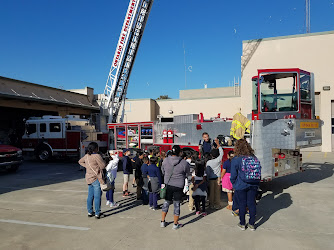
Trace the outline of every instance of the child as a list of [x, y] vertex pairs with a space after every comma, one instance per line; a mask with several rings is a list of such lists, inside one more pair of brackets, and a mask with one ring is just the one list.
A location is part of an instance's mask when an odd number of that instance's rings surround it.
[[[205, 161], [203, 160], [197, 160], [195, 163], [195, 170], [192, 175], [192, 182], [194, 186], [193, 189], [193, 193], [192, 195], [195, 201], [196, 213], [196, 215], [200, 215], [205, 216], [208, 214], [205, 211], [205, 206], [207, 194], [206, 191], [207, 187], [206, 180], [205, 166]], [[203, 209], [200, 209], [200, 205], [201, 207]]]
[[119, 159], [117, 153], [114, 151], [110, 150], [109, 152], [110, 156], [110, 160], [106, 168], [107, 173], [107, 177], [110, 183], [112, 184], [113, 188], [107, 191], [106, 194], [106, 201], [107, 199], [106, 205], [110, 205], [110, 207], [117, 207], [120, 205], [116, 202], [114, 202], [114, 191], [115, 181], [117, 173]]
[[230, 210], [232, 210], [233, 201], [233, 197], [232, 196], [233, 193], [232, 188], [233, 190], [232, 184], [230, 180], [231, 172], [231, 162], [234, 156], [234, 152], [233, 151], [229, 151], [228, 154], [228, 160], [225, 161], [223, 165], [223, 168], [221, 176], [222, 180], [222, 191], [227, 193], [228, 199], [228, 205], [226, 208]]
[[159, 192], [162, 182], [160, 171], [156, 164], [157, 164], [158, 159], [155, 155], [150, 158], [150, 164], [147, 168], [147, 171], [142, 173], [147, 174], [147, 178], [149, 179], [148, 187], [149, 191], [149, 203], [150, 209], [157, 210], [158, 208], [157, 202], [158, 198]]
[[147, 175], [148, 169], [147, 171], [149, 160], [147, 156], [144, 156], [142, 160], [143, 161], [143, 165], [141, 167], [142, 176], [143, 180], [142, 193], [142, 197], [143, 205], [147, 205], [148, 203], [148, 180]]

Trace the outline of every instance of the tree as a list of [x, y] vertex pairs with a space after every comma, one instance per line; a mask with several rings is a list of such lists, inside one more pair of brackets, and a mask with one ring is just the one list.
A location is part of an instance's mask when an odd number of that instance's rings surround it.
[[172, 99], [167, 95], [161, 95], [157, 98], [157, 100], [168, 99]]

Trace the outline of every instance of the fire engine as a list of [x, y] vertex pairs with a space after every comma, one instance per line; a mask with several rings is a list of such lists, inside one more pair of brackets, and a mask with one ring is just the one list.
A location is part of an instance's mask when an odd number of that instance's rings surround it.
[[22, 138], [22, 144], [23, 146], [22, 151], [26, 153], [33, 153], [39, 161], [44, 161], [48, 160], [52, 157], [75, 157], [77, 158], [84, 155], [85, 149], [90, 142], [94, 141], [98, 143], [101, 152], [106, 152], [107, 148], [108, 134], [104, 134], [96, 131], [95, 126], [91, 124], [88, 119], [82, 119], [78, 116], [70, 115], [63, 118], [60, 116], [54, 116], [32, 117], [25, 121], [26, 131]]
[[[301, 170], [302, 164], [302, 156], [300, 149], [321, 145], [321, 121], [315, 117], [315, 104], [313, 74], [297, 68], [290, 69], [268, 69], [258, 70], [258, 75], [252, 78], [252, 103], [253, 107], [252, 114], [247, 115], [250, 121], [250, 133], [244, 135], [251, 145], [260, 161], [262, 166], [262, 175], [263, 181], [269, 181], [274, 178], [294, 173]], [[203, 132], [208, 132], [212, 138], [219, 137], [224, 151], [224, 159], [229, 150], [233, 150], [231, 143], [231, 131], [232, 119], [218, 117], [208, 120], [204, 120], [203, 114], [191, 114], [187, 115], [174, 116], [173, 122], [160, 122], [118, 123], [108, 123], [110, 134], [110, 147], [114, 149], [130, 148], [147, 149], [154, 146], [166, 151], [171, 149], [174, 144], [180, 145], [185, 150], [197, 150]]]

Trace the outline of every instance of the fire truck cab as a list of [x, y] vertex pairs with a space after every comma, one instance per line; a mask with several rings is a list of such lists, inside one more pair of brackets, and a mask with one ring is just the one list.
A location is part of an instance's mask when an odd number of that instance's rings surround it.
[[88, 119], [80, 119], [80, 116], [71, 115], [64, 118], [60, 116], [54, 116], [32, 117], [27, 120], [25, 124], [26, 128], [25, 133], [22, 138], [23, 152], [28, 153], [34, 153], [34, 154], [38, 160], [45, 161], [53, 157], [81, 157], [85, 152], [85, 148], [90, 142], [94, 141], [98, 143], [99, 147], [102, 152], [107, 150], [107, 137], [109, 136], [96, 131], [94, 125], [92, 125]]

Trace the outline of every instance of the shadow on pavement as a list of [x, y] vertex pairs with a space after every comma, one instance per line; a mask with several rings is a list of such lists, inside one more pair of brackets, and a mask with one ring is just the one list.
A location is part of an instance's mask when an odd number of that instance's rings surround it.
[[33, 160], [26, 160], [19, 168], [16, 173], [12, 173], [0, 172], [0, 194], [2, 194], [14, 191], [30, 188], [38, 187], [60, 183], [80, 179], [84, 182], [85, 171], [79, 171], [79, 164], [75, 161], [52, 161], [44, 163]]
[[315, 183], [330, 177], [334, 175], [334, 164], [326, 162], [322, 164], [318, 163], [304, 163], [303, 167], [305, 171], [278, 178], [273, 180], [272, 182], [264, 183], [260, 186], [264, 193], [271, 192], [263, 196], [257, 206], [257, 216], [258, 220], [257, 225], [260, 226], [268, 220], [273, 214], [282, 209], [288, 208], [293, 202], [289, 193], [283, 193], [284, 189], [303, 183]]

